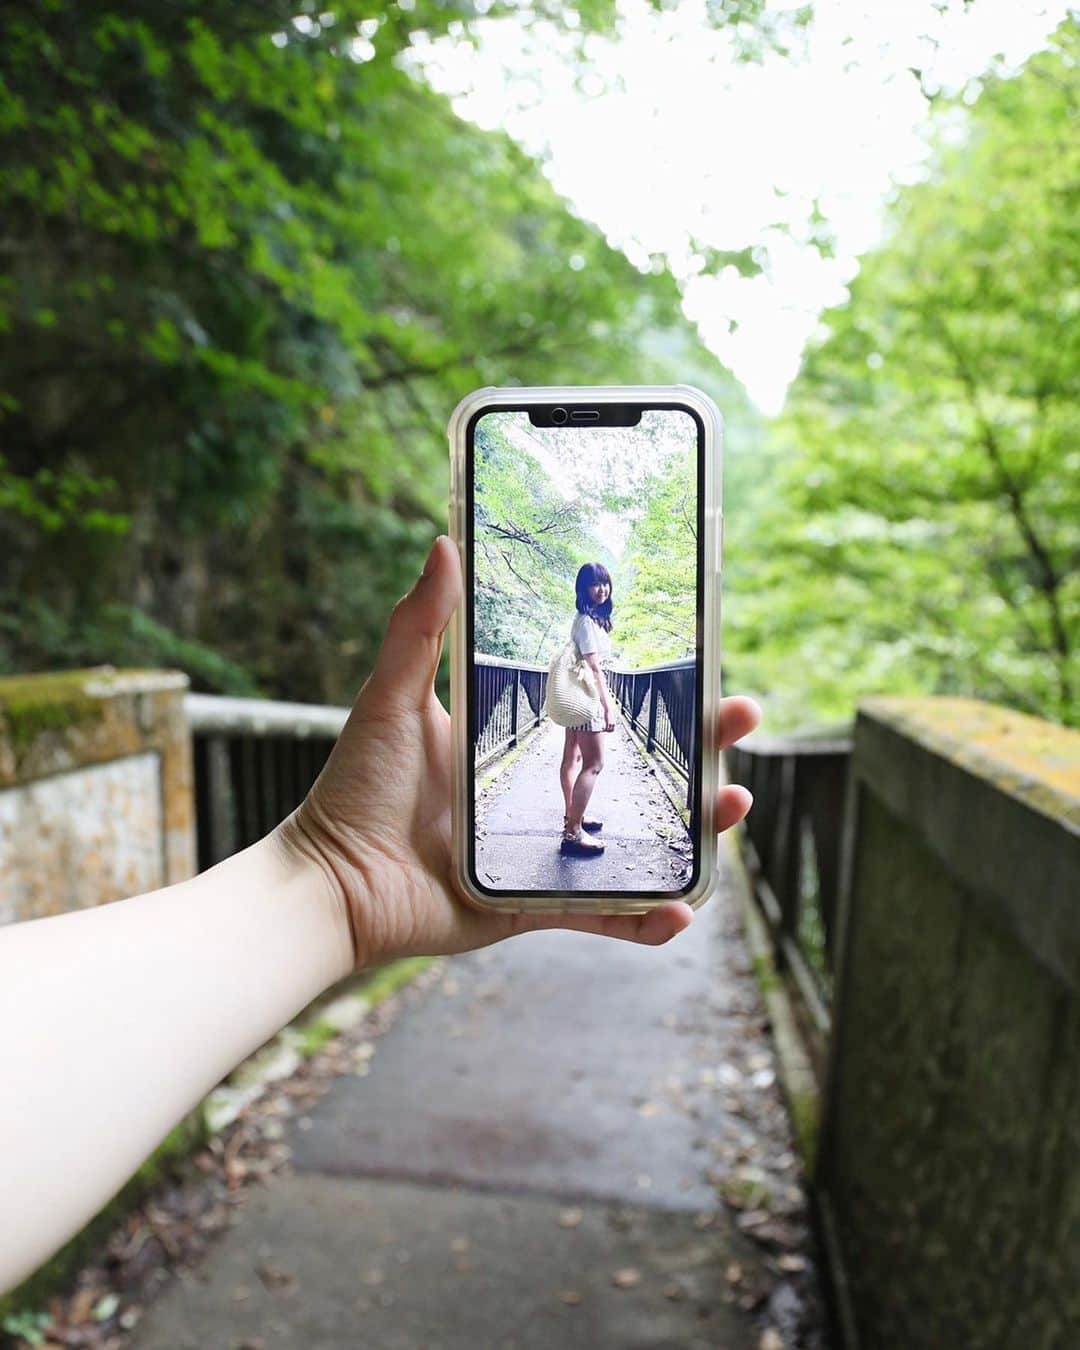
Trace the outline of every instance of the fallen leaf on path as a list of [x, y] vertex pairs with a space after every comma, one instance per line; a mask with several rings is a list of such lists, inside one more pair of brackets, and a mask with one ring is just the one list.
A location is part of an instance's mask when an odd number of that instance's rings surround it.
[[759, 1209], [751, 1209], [736, 1215], [735, 1222], [742, 1229], [753, 1229], [769, 1221], [770, 1216], [767, 1211]]
[[73, 1298], [67, 1314], [67, 1322], [76, 1326], [90, 1320], [92, 1312], [102, 1296], [100, 1289], [92, 1287], [79, 1290]]
[[91, 1316], [95, 1322], [104, 1322], [111, 1318], [116, 1312], [119, 1306], [119, 1298], [114, 1292], [104, 1296], [93, 1309]]
[[636, 1268], [629, 1267], [614, 1271], [611, 1277], [611, 1283], [616, 1287], [622, 1289], [629, 1289], [637, 1286], [641, 1281], [641, 1272]]
[[577, 1306], [583, 1302], [583, 1295], [579, 1292], [575, 1290], [561, 1290], [558, 1295], [561, 1302], [569, 1306]]
[[265, 1263], [255, 1267], [256, 1273], [263, 1284], [267, 1289], [284, 1294], [291, 1294], [298, 1286], [298, 1282], [292, 1274], [273, 1264]]
[[561, 1211], [558, 1220], [559, 1226], [565, 1229], [572, 1229], [578, 1227], [581, 1223], [584, 1216], [583, 1211], [579, 1208], [566, 1208]]
[[778, 1331], [771, 1327], [766, 1329], [759, 1341], [758, 1346], [758, 1350], [784, 1350], [784, 1343]]

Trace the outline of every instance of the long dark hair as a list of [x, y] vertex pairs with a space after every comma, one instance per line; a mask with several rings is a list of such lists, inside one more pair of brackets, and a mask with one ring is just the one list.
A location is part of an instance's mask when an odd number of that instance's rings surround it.
[[[576, 608], [579, 613], [586, 614], [593, 618], [601, 628], [608, 632], [612, 630], [613, 588], [610, 572], [600, 563], [587, 563], [582, 565], [577, 574], [575, 585], [576, 593]], [[605, 583], [609, 588], [609, 595], [601, 605], [593, 605], [589, 595], [589, 587]]]

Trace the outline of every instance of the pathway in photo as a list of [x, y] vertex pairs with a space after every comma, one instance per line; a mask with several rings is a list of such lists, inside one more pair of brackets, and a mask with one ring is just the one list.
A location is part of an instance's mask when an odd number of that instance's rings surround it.
[[604, 821], [603, 831], [586, 837], [605, 843], [604, 855], [586, 858], [560, 854], [564, 805], [558, 774], [565, 734], [562, 728], [546, 722], [477, 797], [477, 871], [481, 879], [494, 887], [593, 891], [614, 890], [675, 890], [689, 877], [691, 861], [688, 832], [658, 777], [663, 769], [648, 762], [620, 719], [614, 732], [605, 735], [605, 763], [585, 816]]
[[149, 1306], [132, 1342], [138, 1350], [584, 1350], [754, 1350], [822, 1346], [801, 1177], [780, 1095], [764, 1010], [742, 937], [733, 875], [726, 870], [720, 890], [679, 937], [660, 949], [558, 930], [531, 934], [446, 962], [434, 983], [407, 992], [397, 1017], [356, 1071], [345, 1073], [285, 1128], [295, 1171], [252, 1191], [234, 1227], [208, 1251], [202, 1265]]

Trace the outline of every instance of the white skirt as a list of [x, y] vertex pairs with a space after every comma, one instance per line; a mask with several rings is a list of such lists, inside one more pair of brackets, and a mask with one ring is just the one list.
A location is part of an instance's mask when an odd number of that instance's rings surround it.
[[601, 732], [605, 731], [606, 723], [602, 717], [567, 728], [568, 730]]

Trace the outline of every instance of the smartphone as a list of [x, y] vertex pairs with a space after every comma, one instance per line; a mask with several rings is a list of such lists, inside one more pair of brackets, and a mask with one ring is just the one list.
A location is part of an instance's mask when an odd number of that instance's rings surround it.
[[720, 694], [721, 414], [710, 398], [689, 386], [484, 388], [465, 397], [450, 418], [451, 490], [450, 529], [461, 553], [465, 597], [450, 626], [454, 866], [459, 890], [475, 905], [511, 912], [643, 913], [672, 898], [700, 906], [716, 884], [717, 707]]

